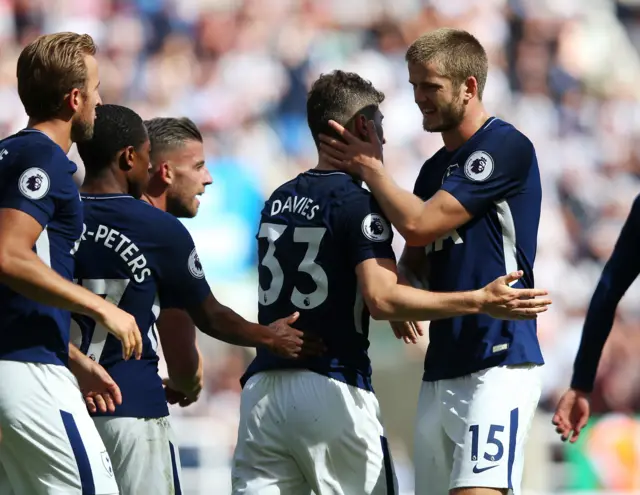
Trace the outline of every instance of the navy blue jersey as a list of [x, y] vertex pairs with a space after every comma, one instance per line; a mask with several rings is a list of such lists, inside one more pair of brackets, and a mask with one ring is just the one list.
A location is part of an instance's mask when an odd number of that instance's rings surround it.
[[[533, 272], [541, 205], [541, 185], [537, 160], [533, 144], [509, 123], [491, 117], [463, 146], [451, 152], [443, 148], [423, 165], [413, 192], [426, 201], [440, 189], [450, 193], [473, 215], [473, 219], [425, 248], [430, 266], [428, 278], [429, 289], [435, 291], [461, 291], [478, 289], [507, 273], [522, 269], [524, 276], [514, 287], [532, 288], [534, 284]], [[426, 354], [423, 380], [429, 381], [463, 376], [493, 366], [529, 363], [543, 364], [543, 360], [537, 337], [536, 320], [518, 321], [497, 320], [483, 314], [437, 320], [430, 324], [430, 343]]]
[[121, 389], [124, 402], [116, 408], [115, 416], [138, 417], [162, 417], [169, 414], [158, 370], [157, 337], [154, 324], [162, 308], [185, 308], [200, 305], [210, 291], [191, 236], [181, 222], [174, 217], [144, 202], [127, 195], [82, 195], [86, 226], [76, 257], [76, 278], [78, 283], [107, 299], [135, 317], [143, 338], [143, 352], [141, 360], [122, 360], [122, 343], [87, 316], [73, 315], [80, 328], [82, 340], [80, 349], [107, 369]]
[[598, 284], [590, 303], [584, 325], [581, 343], [574, 365], [574, 373], [571, 386], [576, 389], [589, 393], [593, 390], [598, 364], [606, 341], [612, 328], [618, 304], [627, 290], [640, 273], [640, 212], [640, 195], [635, 199], [630, 213], [621, 232], [611, 256], [604, 268]]
[[393, 232], [372, 195], [344, 172], [311, 170], [278, 188], [264, 205], [258, 234], [259, 276], [259, 322], [265, 325], [298, 311], [302, 314], [293, 327], [321, 336], [328, 349], [323, 357], [300, 360], [291, 360], [280, 358], [261, 348], [242, 379], [243, 385], [249, 377], [257, 372], [276, 369], [303, 368], [372, 391], [370, 361], [367, 352], [369, 346], [368, 335], [370, 316], [359, 289], [355, 268], [360, 262], [373, 258], [395, 259], [391, 244]]
[[[73, 280], [73, 252], [82, 232], [82, 210], [78, 189], [71, 178], [77, 169], [61, 148], [42, 132], [29, 129], [0, 141], [0, 208], [18, 209], [32, 217], [44, 228], [33, 248], [43, 262], [67, 280]], [[68, 357], [70, 312], [35, 302], [0, 284], [0, 359], [48, 364], [67, 365]]]

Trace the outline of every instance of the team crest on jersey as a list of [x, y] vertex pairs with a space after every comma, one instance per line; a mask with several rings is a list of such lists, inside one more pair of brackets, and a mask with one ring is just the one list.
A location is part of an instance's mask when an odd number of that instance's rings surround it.
[[43, 198], [48, 193], [50, 186], [50, 180], [48, 175], [43, 169], [33, 167], [26, 170], [22, 173], [19, 179], [19, 189], [22, 194], [29, 199], [36, 200]]
[[194, 248], [189, 257], [188, 262], [188, 267], [189, 271], [194, 278], [200, 279], [204, 277], [204, 272], [196, 250], [196, 248]]
[[372, 212], [365, 217], [362, 223], [362, 233], [370, 240], [376, 242], [382, 242], [388, 240], [391, 232], [391, 228], [385, 218], [380, 215]]
[[494, 160], [486, 151], [476, 151], [469, 156], [464, 166], [464, 174], [470, 179], [476, 181], [483, 181], [490, 177], [494, 169]]
[[102, 453], [101, 451], [101, 458], [103, 465], [109, 476], [113, 477], [114, 475], [112, 466], [109, 455], [108, 455], [107, 451], [103, 451]]

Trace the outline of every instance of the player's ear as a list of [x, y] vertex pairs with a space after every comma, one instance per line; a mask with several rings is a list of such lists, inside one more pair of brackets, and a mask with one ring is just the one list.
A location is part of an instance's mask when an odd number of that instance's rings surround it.
[[68, 95], [68, 103], [69, 107], [73, 112], [77, 112], [81, 104], [82, 99], [81, 91], [77, 88], [73, 88]]
[[468, 103], [472, 99], [478, 96], [478, 84], [477, 79], [473, 76], [469, 76], [466, 80], [464, 84], [464, 89], [463, 102]]
[[353, 120], [354, 130], [355, 131], [354, 135], [362, 139], [367, 140], [368, 136], [367, 122], [367, 118], [362, 114], [357, 114]]
[[135, 153], [135, 148], [132, 146], [127, 146], [122, 152], [120, 156], [119, 165], [120, 169], [126, 172], [132, 169], [134, 165]]
[[162, 162], [158, 170], [159, 170], [159, 175], [164, 183], [169, 184], [171, 184], [173, 180], [173, 171], [168, 163], [169, 162]]

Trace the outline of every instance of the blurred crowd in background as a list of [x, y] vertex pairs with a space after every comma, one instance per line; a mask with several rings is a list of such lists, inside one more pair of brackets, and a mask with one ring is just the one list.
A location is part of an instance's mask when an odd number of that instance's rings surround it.
[[[306, 92], [316, 76], [334, 69], [357, 71], [387, 95], [382, 107], [385, 118], [385, 162], [396, 179], [410, 189], [422, 163], [442, 145], [440, 136], [423, 132], [403, 59], [407, 45], [424, 32], [442, 26], [462, 28], [476, 35], [489, 53], [490, 69], [484, 101], [491, 112], [520, 128], [536, 145], [543, 183], [543, 207], [535, 272], [537, 286], [549, 289], [555, 303], [539, 321], [539, 334], [547, 364], [540, 416], [552, 410], [560, 393], [568, 386], [586, 309], [605, 260], [609, 256], [635, 196], [640, 192], [640, 54], [640, 0], [240, 0], [0, 0], [0, 135], [8, 135], [27, 124], [16, 90], [15, 65], [21, 47], [40, 33], [68, 30], [92, 34], [99, 47], [102, 101], [130, 106], [144, 117], [189, 116], [202, 129], [213, 183], [206, 191], [198, 217], [185, 222], [196, 242], [207, 276], [218, 298], [249, 318], [256, 318], [257, 298], [255, 235], [262, 203], [276, 186], [316, 164], [316, 151], [305, 121]], [[387, 325], [380, 323], [371, 330], [374, 373], [402, 484], [410, 494], [411, 410], [415, 405], [425, 342], [410, 348], [392, 339]], [[640, 284], [634, 284], [624, 299], [602, 361], [593, 402], [595, 413], [632, 413], [640, 408]], [[217, 433], [208, 442], [224, 448], [210, 484], [228, 476], [228, 461], [234, 445], [240, 391], [238, 379], [251, 357], [250, 353], [201, 339], [206, 361], [206, 392], [198, 404], [172, 414], [205, 420]], [[616, 462], [628, 464], [627, 470], [640, 471], [638, 425], [632, 431], [623, 428], [621, 436], [635, 438], [625, 452], [607, 457], [607, 470], [593, 464], [596, 487], [640, 490], [640, 476], [608, 476]], [[185, 468], [212, 465], [198, 449], [182, 446]], [[534, 470], [552, 472], [555, 455], [548, 454]], [[572, 486], [566, 475], [554, 478], [549, 491]], [[389, 376], [397, 376], [404, 386], [384, 385]], [[402, 239], [396, 236], [397, 252], [402, 250]], [[543, 438], [553, 429], [545, 422]], [[186, 438], [190, 427], [180, 427]]]

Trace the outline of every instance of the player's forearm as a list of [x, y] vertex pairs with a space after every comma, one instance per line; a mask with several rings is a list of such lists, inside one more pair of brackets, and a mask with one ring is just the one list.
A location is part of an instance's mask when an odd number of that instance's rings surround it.
[[200, 330], [207, 335], [230, 344], [246, 347], [258, 347], [262, 346], [269, 347], [273, 341], [273, 334], [267, 327], [247, 321], [231, 309], [221, 304], [211, 295], [200, 308], [191, 309], [189, 313]]
[[[71, 372], [76, 376], [78, 376], [77, 374], [87, 369], [87, 364], [91, 365], [93, 362], [90, 358], [81, 352], [74, 344], [70, 343], [69, 346], [69, 357], [68, 366]], [[86, 360], [89, 360], [90, 363], [87, 363]]]
[[189, 359], [189, 363], [187, 366], [171, 367], [167, 366], [168, 370], [168, 374], [173, 387], [178, 391], [187, 396], [191, 396], [194, 392], [198, 392], [202, 389], [203, 381], [203, 361], [200, 353], [196, 348], [194, 359]]
[[640, 228], [640, 211], [638, 211], [638, 200], [635, 201], [633, 210], [623, 228], [610, 258], [607, 262], [590, 303], [585, 322], [580, 346], [574, 364], [574, 372], [572, 380], [572, 388], [588, 393], [592, 390], [596, 377], [598, 365], [604, 346], [612, 328], [618, 304], [630, 286], [640, 273], [640, 259], [637, 255], [640, 244], [639, 226]]
[[370, 312], [373, 318], [379, 320], [408, 321], [426, 321], [481, 313], [482, 307], [482, 300], [478, 291], [471, 291], [448, 293], [431, 292], [401, 285], [390, 288], [382, 294], [367, 301]]
[[0, 280], [13, 290], [36, 302], [92, 317], [98, 321], [106, 304], [103, 299], [87, 290], [65, 279], [43, 263], [39, 257], [31, 250], [20, 252], [5, 253], [0, 256]]
[[386, 216], [408, 243], [414, 245], [427, 245], [430, 241], [420, 232], [424, 202], [420, 198], [398, 186], [385, 169], [366, 171], [363, 178], [370, 190], [375, 197]]

